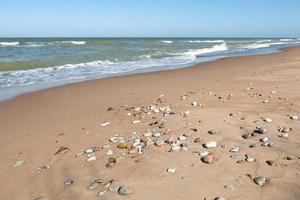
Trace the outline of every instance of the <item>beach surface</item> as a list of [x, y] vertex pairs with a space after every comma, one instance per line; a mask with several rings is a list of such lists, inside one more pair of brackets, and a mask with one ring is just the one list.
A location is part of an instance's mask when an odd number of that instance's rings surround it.
[[[300, 47], [292, 47], [275, 54], [220, 59], [216, 61], [200, 64], [189, 68], [83, 82], [23, 95], [11, 100], [0, 103], [0, 158], [1, 168], [0, 172], [1, 200], [48, 200], [70, 199], [74, 200], [103, 199], [120, 199], [144, 200], [161, 199], [166, 200], [182, 199], [187, 200], [223, 197], [227, 199], [300, 199], [300, 120], [296, 118], [300, 115]], [[199, 154], [205, 155], [204, 151], [211, 152], [213, 163], [207, 164], [202, 161]], [[120, 195], [117, 191], [120, 186], [124, 186], [132, 191], [126, 195]], [[262, 187], [254, 182], [258, 176], [267, 177]], [[210, 141], [217, 142], [216, 147], [204, 148], [203, 144]], [[173, 145], [162, 142], [173, 136]], [[239, 151], [230, 152], [231, 147], [239, 147]], [[109, 140], [116, 135], [116, 144]], [[145, 107], [152, 105], [151, 110]], [[85, 161], [92, 156], [91, 161]]]

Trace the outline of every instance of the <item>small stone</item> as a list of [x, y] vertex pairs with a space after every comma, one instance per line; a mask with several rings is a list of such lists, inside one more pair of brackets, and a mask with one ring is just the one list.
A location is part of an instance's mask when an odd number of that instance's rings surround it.
[[255, 157], [254, 159], [250, 154], [247, 154], [245, 155], [246, 159], [244, 159], [248, 162], [254, 162], [255, 161]]
[[87, 188], [88, 190], [92, 190], [96, 188], [98, 185], [98, 183], [94, 181], [90, 183]]
[[197, 102], [196, 103], [195, 101], [190, 104], [195, 107], [196, 106], [198, 105]]
[[263, 118], [264, 121], [270, 123], [272, 122], [272, 119], [270, 118]]
[[213, 130], [209, 130], [208, 133], [212, 135], [218, 134], [217, 133], [217, 131]]
[[121, 195], [125, 196], [130, 194], [131, 192], [132, 191], [128, 188], [124, 186], [120, 186], [118, 189], [118, 194]]
[[264, 103], [268, 103], [270, 101], [267, 99], [262, 102]]
[[111, 124], [109, 123], [111, 122], [102, 122], [100, 125], [103, 127], [105, 127]]
[[288, 138], [289, 137], [288, 133], [282, 133], [278, 136], [284, 138]]
[[247, 139], [251, 137], [251, 134], [249, 133], [245, 133], [247, 134], [244, 134], [241, 136], [245, 139]]
[[207, 155], [201, 158], [202, 162], [206, 163], [207, 164], [212, 164], [216, 161], [216, 157], [214, 153], [213, 152], [209, 152]]
[[107, 111], [111, 111], [115, 109], [111, 107], [109, 107], [108, 106]]
[[155, 141], [154, 145], [155, 143], [155, 146], [161, 147], [164, 143], [164, 141], [160, 140], [156, 140], [158, 141]]
[[126, 148], [131, 144], [127, 142], [122, 142], [118, 144], [117, 147], [117, 148], [122, 149]]
[[236, 146], [232, 148], [228, 151], [233, 152], [239, 152], [240, 151], [240, 147], [238, 146]]
[[277, 164], [275, 161], [271, 160], [267, 160], [266, 163], [270, 166], [276, 166]]
[[258, 176], [253, 179], [254, 183], [260, 186], [263, 186], [269, 182], [269, 179], [263, 176]]
[[260, 141], [261, 142], [267, 142], [269, 140], [268, 137], [263, 137], [265, 138], [261, 138]]
[[203, 152], [198, 153], [198, 154], [200, 157], [201, 158], [202, 158], [208, 155], [210, 153], [206, 151], [205, 151]]
[[286, 127], [282, 127], [278, 128], [278, 131], [284, 133], [288, 133], [290, 130], [290, 128]]
[[166, 139], [165, 142], [165, 143], [170, 144], [172, 144], [173, 140], [173, 137], [170, 137]]
[[16, 161], [13, 165], [14, 168], [17, 167], [21, 166], [26, 162], [22, 160], [18, 160], [20, 161]]
[[208, 148], [212, 148], [217, 147], [217, 142], [215, 141], [210, 141], [205, 143], [204, 142], [203, 147]]
[[112, 155], [113, 154], [113, 150], [109, 149], [106, 153], [106, 155]]
[[167, 168], [167, 172], [170, 173], [175, 173], [176, 172], [176, 168], [174, 167], [170, 167], [172, 168]]
[[196, 138], [195, 140], [194, 138], [194, 143], [202, 143], [204, 141], [200, 138]]
[[254, 133], [257, 133], [262, 134], [266, 133], [266, 129], [262, 127], [257, 127], [254, 129]]
[[213, 200], [225, 200], [225, 198], [221, 197], [217, 197]]
[[186, 140], [186, 136], [182, 135], [181, 135], [177, 138], [182, 141], [185, 140]]
[[44, 165], [46, 166], [42, 166], [38, 168], [37, 167], [37, 172], [40, 173], [43, 171], [45, 171], [49, 169], [51, 167], [49, 166], [48, 166]]
[[70, 179], [66, 179], [64, 182], [64, 185], [72, 185], [74, 182], [74, 180], [69, 178]]
[[295, 116], [290, 116], [290, 119], [294, 120], [298, 120], [298, 116], [294, 115]]
[[94, 155], [87, 157], [86, 162], [95, 161], [96, 160], [96, 156]]

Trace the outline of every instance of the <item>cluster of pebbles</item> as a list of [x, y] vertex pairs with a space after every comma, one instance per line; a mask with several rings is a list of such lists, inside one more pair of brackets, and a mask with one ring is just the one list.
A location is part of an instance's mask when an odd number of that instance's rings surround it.
[[[141, 123], [144, 118], [148, 116], [160, 114], [161, 119], [148, 124], [150, 128], [144, 132], [139, 134], [135, 132], [121, 136], [122, 135], [115, 135], [109, 139], [109, 144], [104, 145], [83, 150], [75, 156], [84, 156], [87, 162], [96, 161], [96, 152], [104, 150], [107, 157], [106, 168], [112, 168], [127, 157], [132, 158], [136, 158], [141, 155], [146, 154], [149, 149], [163, 147], [168, 148], [168, 152], [188, 151], [188, 145], [191, 141], [203, 148], [204, 151], [194, 152], [204, 164], [213, 164], [218, 161], [217, 154], [213, 149], [220, 147], [225, 148], [226, 146], [220, 145], [217, 141], [211, 140], [205, 141], [200, 137], [194, 137], [193, 133], [199, 130], [193, 129], [184, 133], [175, 134], [171, 129], [167, 128], [165, 116], [174, 115], [178, 115], [184, 118], [190, 117], [191, 111], [175, 112], [172, 106], [165, 105], [162, 99], [163, 95], [156, 99], [152, 105], [126, 108], [127, 116], [135, 117], [131, 124], [136, 124]], [[257, 143], [264, 147], [273, 147], [276, 145], [266, 136], [267, 130], [264, 126], [257, 126], [250, 132], [243, 134], [242, 137], [247, 140], [257, 138]], [[98, 190], [98, 197], [104, 197], [105, 193], [112, 191], [114, 179], [105, 181], [99, 178], [88, 183], [87, 190]], [[259, 186], [264, 186], [270, 182], [270, 178], [263, 176], [250, 177], [254, 183]], [[241, 150], [240, 145], [233, 145], [227, 149], [231, 158], [238, 157]], [[115, 188], [118, 195], [124, 196], [133, 193], [129, 187], [123, 185]], [[243, 157], [245, 158], [235, 161], [239, 164], [247, 162], [256, 162], [257, 159], [247, 152]], [[278, 128], [278, 136], [284, 138], [288, 138], [288, 132], [293, 129], [283, 126]], [[178, 172], [173, 165], [164, 170], [171, 175]], [[62, 146], [54, 155], [69, 152], [68, 148]], [[226, 97], [215, 95], [218, 100], [227, 101], [234, 95], [229, 95]], [[192, 101], [189, 106], [196, 107], [204, 107], [196, 101]], [[276, 166], [277, 162], [270, 160], [266, 160], [266, 164], [270, 166]], [[74, 179], [66, 179], [64, 182], [65, 185], [73, 185]], [[206, 132], [210, 135], [218, 135], [218, 131], [211, 129]], [[37, 169], [39, 173], [50, 168], [49, 166], [43, 166]], [[104, 120], [99, 126], [105, 127], [112, 124]], [[265, 123], [272, 123], [272, 118], [261, 118]], [[292, 120], [298, 120], [298, 116], [292, 115], [288, 117]], [[14, 165], [14, 167], [24, 164], [20, 161]], [[185, 100], [188, 95], [183, 95], [180, 100]], [[234, 117], [238, 115], [230, 112], [229, 116]], [[111, 111], [115, 108], [109, 107], [106, 111]], [[254, 148], [258, 146], [254, 144], [248, 148]], [[214, 199], [223, 200], [226, 198], [220, 197]], [[157, 120], [157, 116], [152, 118]], [[269, 102], [266, 99], [264, 103]], [[288, 160], [290, 157], [286, 157]]]

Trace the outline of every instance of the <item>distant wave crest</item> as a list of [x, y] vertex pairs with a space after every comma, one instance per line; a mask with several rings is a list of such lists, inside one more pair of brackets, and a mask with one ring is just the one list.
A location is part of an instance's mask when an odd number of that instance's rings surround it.
[[187, 51], [183, 53], [185, 55], [194, 56], [196, 57], [204, 54], [208, 54], [216, 52], [224, 51], [228, 50], [226, 43], [225, 42], [221, 44], [217, 44], [212, 47], [208, 48], [204, 48], [192, 50]]
[[17, 46], [21, 43], [17, 42], [0, 42], [0, 46], [4, 46], [2, 47], [9, 46]]
[[0, 42], [0, 46], [3, 47], [15, 47], [19, 46], [22, 47], [38, 47], [43, 46], [60, 45], [82, 45], [86, 44], [86, 41], [46, 41], [30, 42], [31, 41], [21, 42], [16, 41], [14, 42]]

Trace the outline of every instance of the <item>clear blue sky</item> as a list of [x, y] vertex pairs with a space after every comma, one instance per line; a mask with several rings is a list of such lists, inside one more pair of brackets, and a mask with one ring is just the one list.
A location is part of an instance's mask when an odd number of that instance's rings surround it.
[[0, 37], [61, 36], [106, 36], [110, 37], [127, 36], [175, 36], [182, 37], [186, 36], [201, 37], [289, 37], [300, 37], [300, 0], [5, 0], [0, 0]]

